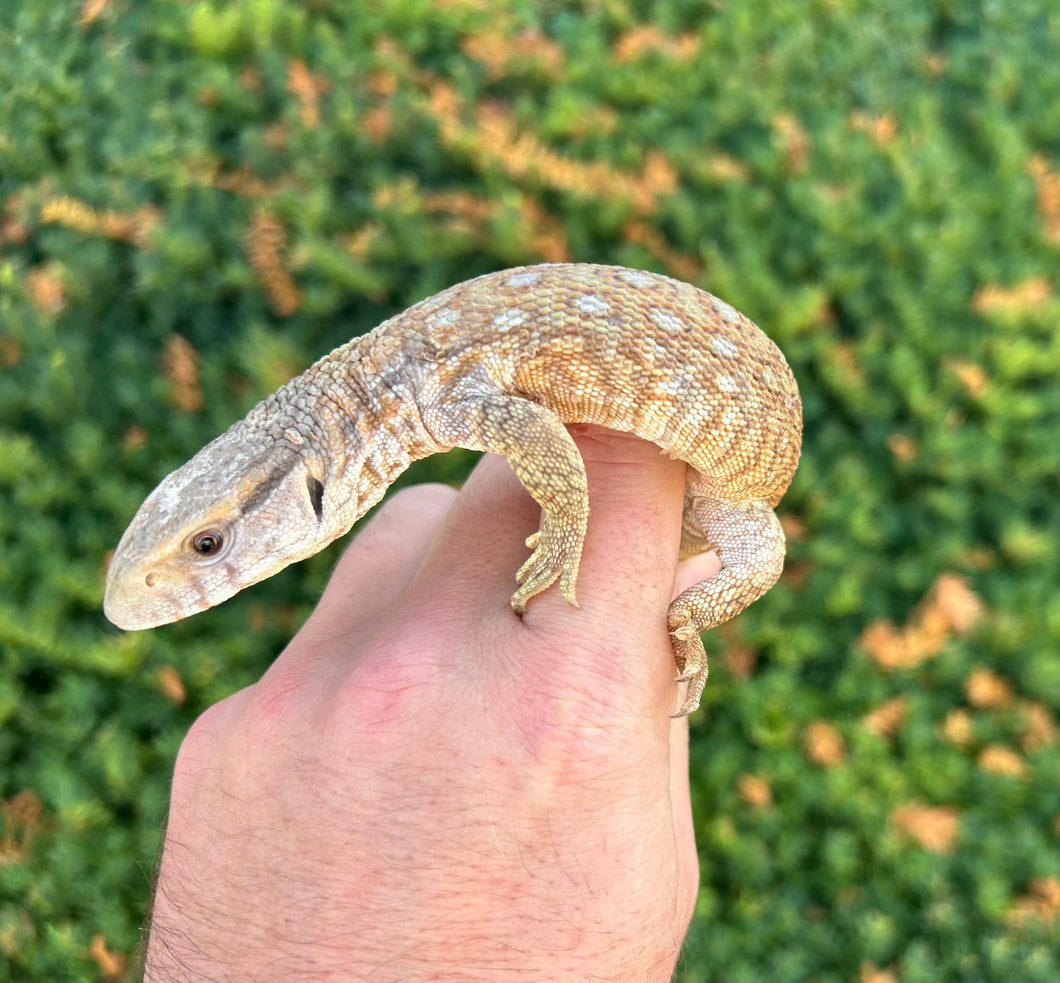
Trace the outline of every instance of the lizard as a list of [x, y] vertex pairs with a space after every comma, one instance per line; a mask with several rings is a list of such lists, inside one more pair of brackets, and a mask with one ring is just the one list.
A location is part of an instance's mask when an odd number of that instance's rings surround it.
[[197, 613], [315, 553], [349, 530], [412, 461], [456, 446], [502, 454], [543, 513], [540, 528], [525, 541], [531, 553], [516, 574], [511, 607], [520, 616], [534, 597], [557, 582], [562, 596], [576, 607], [576, 579], [590, 512], [585, 467], [565, 423], [590, 423], [640, 436], [687, 465], [681, 540], [682, 557], [713, 549], [722, 562], [719, 572], [679, 594], [668, 607], [667, 627], [685, 697], [675, 717], [698, 709], [709, 669], [701, 633], [730, 619], [771, 588], [782, 572], [786, 540], [774, 509], [793, 478], [801, 450], [802, 406], [794, 376], [776, 343], [736, 309], [705, 291], [663, 275], [613, 266], [564, 263], [519, 267], [483, 275], [441, 291], [338, 348], [274, 392], [167, 478], [147, 497], [121, 538], [107, 571], [103, 610], [116, 626], [131, 630], [159, 626]]

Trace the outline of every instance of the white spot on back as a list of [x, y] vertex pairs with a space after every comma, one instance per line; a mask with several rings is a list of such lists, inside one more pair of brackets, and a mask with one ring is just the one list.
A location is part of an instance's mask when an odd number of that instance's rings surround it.
[[655, 285], [656, 281], [654, 277], [649, 274], [643, 272], [631, 270], [623, 270], [617, 275], [622, 279], [633, 286], [641, 288], [647, 288]]
[[595, 294], [585, 294], [578, 297], [575, 302], [576, 306], [581, 312], [592, 315], [603, 315], [611, 312], [611, 305]]
[[730, 375], [724, 374], [720, 374], [714, 377], [717, 388], [723, 392], [730, 393], [738, 392], [740, 388], [737, 382]]
[[675, 332], [685, 330], [687, 326], [683, 319], [671, 311], [661, 308], [654, 307], [648, 309], [648, 316], [657, 326], [665, 330]]
[[738, 324], [741, 320], [741, 316], [735, 308], [718, 298], [714, 298], [714, 307], [723, 322], [729, 324]]
[[507, 286], [518, 287], [531, 285], [537, 282], [541, 277], [541, 273], [534, 271], [526, 271], [513, 274], [504, 281]]
[[425, 322], [431, 325], [451, 326], [457, 323], [460, 318], [460, 314], [456, 309], [445, 306], [443, 306], [427, 314], [425, 318]]
[[739, 351], [738, 347], [725, 337], [718, 335], [712, 335], [710, 342], [710, 346], [714, 352], [724, 357], [735, 357]]
[[525, 322], [527, 318], [527, 313], [518, 307], [506, 308], [492, 319], [492, 327], [499, 331], [507, 331]]

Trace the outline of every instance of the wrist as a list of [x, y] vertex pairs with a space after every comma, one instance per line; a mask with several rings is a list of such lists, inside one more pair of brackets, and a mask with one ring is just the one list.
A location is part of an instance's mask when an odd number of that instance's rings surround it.
[[678, 956], [680, 932], [674, 935], [672, 897], [645, 898], [615, 885], [614, 869], [626, 869], [633, 881], [643, 879], [630, 863], [617, 863], [597, 849], [575, 858], [543, 830], [533, 837], [515, 836], [495, 822], [482, 825], [475, 837], [459, 829], [458, 851], [439, 851], [437, 842], [424, 852], [398, 835], [387, 850], [355, 862], [339, 860], [320, 870], [306, 871], [303, 857], [277, 855], [271, 866], [219, 873], [208, 856], [193, 856], [183, 844], [168, 840], [155, 898], [145, 962], [145, 980], [312, 979], [318, 980], [427, 979], [434, 980], [669, 979]]

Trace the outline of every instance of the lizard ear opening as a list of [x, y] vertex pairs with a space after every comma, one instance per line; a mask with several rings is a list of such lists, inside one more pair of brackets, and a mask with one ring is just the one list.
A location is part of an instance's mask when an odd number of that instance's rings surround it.
[[307, 475], [306, 481], [309, 498], [318, 522], [322, 521], [323, 515], [323, 503], [324, 485], [316, 478], [311, 475]]

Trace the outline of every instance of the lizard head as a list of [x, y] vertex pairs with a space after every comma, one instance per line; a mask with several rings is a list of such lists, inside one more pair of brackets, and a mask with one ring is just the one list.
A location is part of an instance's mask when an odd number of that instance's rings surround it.
[[236, 425], [163, 480], [144, 502], [118, 544], [107, 573], [103, 610], [115, 625], [129, 630], [149, 628], [179, 620], [222, 602], [239, 591], [318, 551], [349, 527], [333, 529], [324, 520], [324, 470], [313, 457], [281, 441], [267, 440]]

